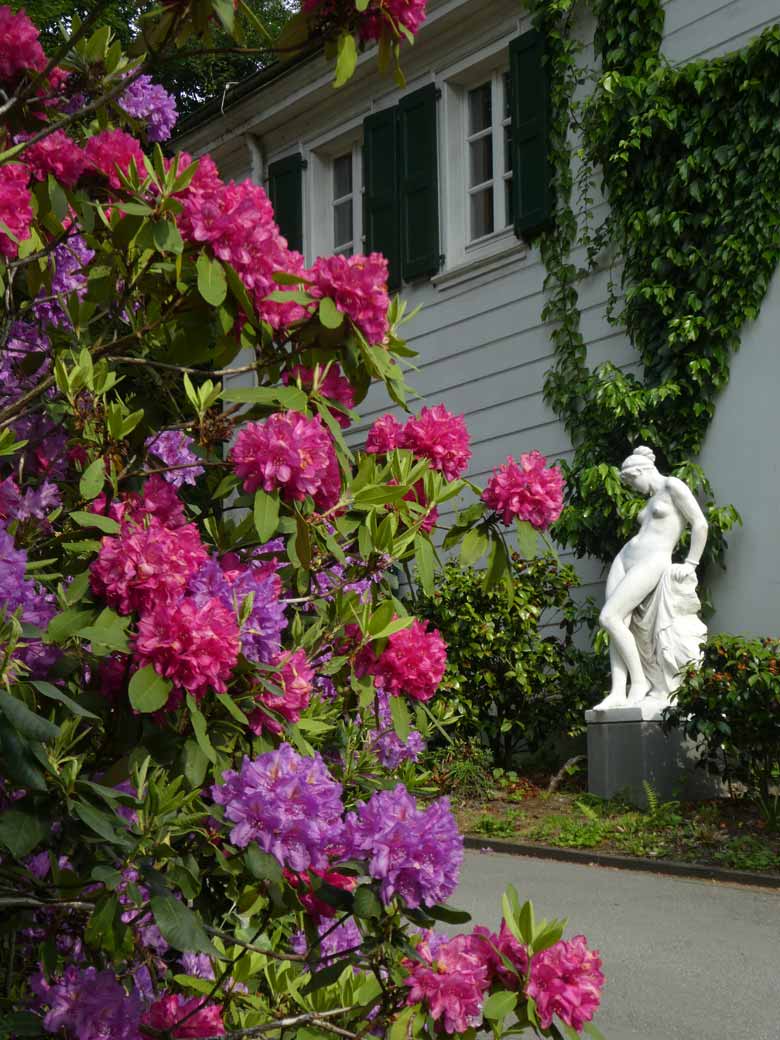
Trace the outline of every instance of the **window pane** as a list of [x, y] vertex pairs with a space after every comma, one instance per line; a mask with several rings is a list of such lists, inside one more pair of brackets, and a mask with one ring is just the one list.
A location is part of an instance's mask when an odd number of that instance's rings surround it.
[[509, 73], [505, 72], [503, 75], [503, 96], [504, 100], [503, 111], [503, 118], [508, 120], [511, 116], [511, 79]]
[[352, 156], [351, 152], [335, 159], [333, 164], [334, 184], [334, 199], [341, 198], [352, 193]]
[[493, 173], [492, 138], [492, 133], [469, 143], [470, 157], [470, 177], [469, 186], [472, 187], [492, 179]]
[[489, 82], [469, 92], [469, 135], [492, 126], [492, 116], [491, 83]]
[[510, 172], [513, 166], [512, 159], [512, 141], [511, 124], [504, 127], [504, 172]]
[[494, 228], [493, 199], [493, 189], [491, 187], [471, 195], [471, 240], [476, 239], [493, 232]]
[[504, 180], [505, 202], [506, 226], [511, 226], [514, 222], [513, 192], [512, 191], [512, 179], [511, 178]]
[[334, 206], [334, 246], [338, 247], [348, 243], [351, 244], [353, 239], [353, 218], [352, 199], [346, 201]]

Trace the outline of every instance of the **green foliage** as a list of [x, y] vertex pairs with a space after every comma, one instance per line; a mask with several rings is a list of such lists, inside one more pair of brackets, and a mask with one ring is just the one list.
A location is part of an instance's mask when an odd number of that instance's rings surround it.
[[[222, 99], [224, 91], [273, 61], [272, 39], [277, 37], [292, 13], [292, 4], [287, 0], [247, 0], [247, 5], [260, 23], [260, 27], [248, 19], [240, 46], [223, 31], [214, 28], [211, 53], [203, 53], [203, 49], [189, 46], [166, 52], [154, 65], [152, 77], [175, 97], [180, 116], [185, 116], [210, 99]], [[72, 2], [68, 0], [10, 0], [12, 9], [22, 7], [41, 30], [44, 47], [49, 50], [60, 45], [63, 39], [59, 23], [70, 25], [74, 13], [83, 18], [97, 5]], [[94, 26], [108, 26], [126, 48], [137, 32], [139, 14], [156, 6], [152, 3], [139, 4], [131, 0], [108, 0], [100, 5]]]
[[[723, 57], [671, 67], [659, 55], [665, 15], [660, 0], [596, 0], [596, 52], [602, 65], [593, 94], [583, 105], [573, 103], [574, 89], [596, 74], [577, 68], [577, 47], [570, 34], [571, 3], [538, 0], [532, 5], [535, 23], [546, 32], [554, 82], [552, 152], [556, 169], [557, 222], [540, 243], [547, 270], [545, 320], [552, 322], [556, 359], [546, 381], [545, 396], [564, 421], [575, 446], [574, 459], [565, 465], [568, 503], [554, 534], [578, 553], [611, 560], [632, 527], [637, 505], [617, 482], [614, 468], [638, 441], [654, 445], [661, 468], [679, 477], [704, 498], [710, 533], [705, 561], [723, 560], [726, 534], [740, 518], [733, 507], [716, 505], [706, 474], [687, 460], [699, 454], [744, 323], [756, 318], [780, 254], [776, 231], [780, 202], [775, 172], [780, 143], [780, 26], [769, 27], [745, 49]], [[623, 265], [621, 302], [612, 285], [609, 320], [626, 329], [643, 365], [638, 376], [622, 372], [610, 363], [590, 370], [579, 322], [577, 283], [609, 254]], [[594, 171], [600, 170], [610, 209], [601, 227], [592, 228]], [[567, 132], [576, 123], [583, 133], [576, 187]], [[588, 269], [577, 270], [572, 252], [584, 246]], [[578, 222], [573, 208], [586, 215]]]
[[537, 750], [551, 735], [582, 732], [584, 710], [597, 700], [605, 680], [605, 665], [601, 659], [577, 649], [574, 640], [587, 615], [571, 596], [579, 581], [572, 567], [560, 566], [552, 554], [547, 554], [531, 560], [511, 557], [512, 597], [508, 597], [503, 586], [486, 591], [481, 573], [452, 562], [445, 567], [432, 597], [422, 597], [415, 609], [441, 632], [448, 645], [448, 664], [442, 688], [461, 714], [453, 730], [462, 740], [481, 742], [489, 747], [496, 763], [508, 766], [519, 750]]
[[702, 667], [690, 666], [677, 693], [674, 706], [666, 712], [668, 724], [680, 727], [686, 736], [701, 743], [701, 762], [712, 772], [721, 776], [730, 784], [743, 784], [757, 803], [769, 826], [776, 829], [780, 820], [780, 797], [777, 790], [780, 779], [780, 642], [776, 638], [750, 639], [738, 636], [716, 635], [706, 643]]

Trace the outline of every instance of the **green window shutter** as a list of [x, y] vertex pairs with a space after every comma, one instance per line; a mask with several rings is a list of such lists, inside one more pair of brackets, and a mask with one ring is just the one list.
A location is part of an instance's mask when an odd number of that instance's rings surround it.
[[409, 281], [438, 272], [440, 264], [437, 165], [438, 148], [436, 110], [438, 91], [433, 83], [400, 99], [399, 107], [400, 216], [402, 271], [404, 279]]
[[397, 109], [391, 108], [370, 115], [364, 121], [363, 159], [364, 163], [364, 228], [366, 252], [380, 252], [387, 258], [389, 269], [389, 287], [394, 290], [400, 287], [401, 279], [398, 183]]
[[303, 252], [302, 171], [305, 165], [301, 155], [296, 154], [270, 164], [268, 170], [269, 197], [274, 210], [276, 221], [290, 248], [299, 252]]
[[551, 182], [553, 172], [548, 151], [550, 93], [549, 72], [544, 62], [544, 36], [534, 29], [511, 41], [510, 48], [513, 193], [514, 225], [518, 237], [527, 235], [539, 229], [551, 219], [554, 204]]

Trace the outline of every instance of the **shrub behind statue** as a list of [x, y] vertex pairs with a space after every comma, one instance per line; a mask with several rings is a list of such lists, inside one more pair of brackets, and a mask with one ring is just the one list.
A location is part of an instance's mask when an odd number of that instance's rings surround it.
[[665, 712], [666, 727], [680, 726], [686, 736], [701, 743], [702, 764], [711, 772], [721, 775], [734, 794], [734, 783], [744, 785], [749, 796], [755, 800], [770, 829], [776, 829], [780, 820], [780, 800], [777, 787], [780, 776], [780, 638], [751, 639], [728, 635], [715, 635], [706, 644], [702, 666], [690, 665], [676, 694], [674, 706]]
[[424, 598], [415, 607], [417, 615], [429, 618], [448, 643], [448, 666], [440, 689], [447, 691], [447, 702], [462, 714], [454, 729], [460, 738], [483, 743], [490, 748], [495, 764], [507, 768], [518, 752], [538, 750], [550, 737], [582, 733], [584, 710], [593, 704], [606, 679], [607, 659], [577, 648], [574, 635], [586, 624], [589, 612], [571, 597], [580, 580], [571, 566], [561, 566], [551, 553], [529, 560], [514, 555], [511, 562], [514, 596], [511, 603], [503, 587], [485, 592], [483, 572], [451, 562], [445, 569], [432, 598]]

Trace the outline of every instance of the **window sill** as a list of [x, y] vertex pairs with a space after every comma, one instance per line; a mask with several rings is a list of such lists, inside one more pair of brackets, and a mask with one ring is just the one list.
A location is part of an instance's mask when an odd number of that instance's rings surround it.
[[438, 290], [447, 290], [496, 271], [525, 258], [528, 253], [528, 247], [526, 243], [516, 238], [512, 232], [511, 238], [504, 239], [509, 243], [485, 255], [466, 260], [434, 276], [430, 283]]

